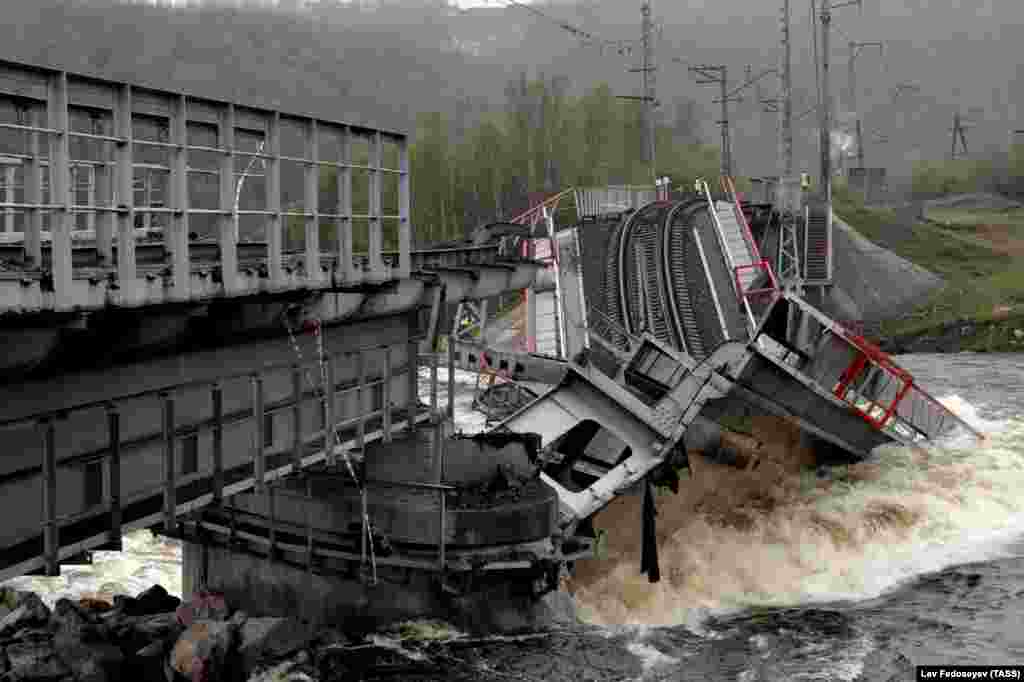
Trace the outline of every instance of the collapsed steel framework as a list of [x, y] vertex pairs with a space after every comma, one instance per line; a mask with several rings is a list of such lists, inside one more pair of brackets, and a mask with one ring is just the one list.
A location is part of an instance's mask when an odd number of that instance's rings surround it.
[[[563, 526], [570, 530], [653, 471], [704, 421], [746, 405], [794, 420], [802, 430], [856, 458], [866, 458], [875, 446], [893, 441], [915, 446], [961, 428], [978, 437], [984, 436], [928, 394], [910, 374], [863, 337], [831, 319], [794, 293], [780, 289], [769, 264], [759, 253], [729, 179], [722, 182], [728, 201], [714, 201], [705, 183], [699, 183], [694, 197], [680, 201], [657, 201], [623, 217], [608, 242], [604, 265], [604, 297], [590, 302], [583, 286], [580, 235], [585, 226], [562, 231], [556, 236], [559, 285], [565, 335], [564, 373], [554, 388], [503, 421], [496, 429], [541, 434], [546, 454], [558, 463], [544, 475], [561, 499]], [[520, 354], [502, 354], [501, 362], [517, 366], [511, 377], [531, 378], [530, 367], [551, 373], [551, 365]]]

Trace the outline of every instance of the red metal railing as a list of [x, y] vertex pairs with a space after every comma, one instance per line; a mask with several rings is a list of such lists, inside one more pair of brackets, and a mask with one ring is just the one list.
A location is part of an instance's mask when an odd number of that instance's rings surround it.
[[[736, 218], [741, 227], [743, 235], [750, 249], [754, 262], [746, 265], [739, 265], [734, 267], [734, 274], [737, 290], [742, 297], [749, 298], [756, 295], [776, 295], [779, 291], [779, 285], [769, 261], [762, 257], [756, 242], [751, 232], [736, 191], [733, 179], [728, 176], [722, 176], [721, 180], [723, 188], [731, 200]], [[770, 286], [765, 288], [746, 290], [743, 288], [740, 276], [741, 271], [761, 269], [767, 272], [769, 278]]]
[[[562, 199], [574, 191], [574, 188], [568, 188], [533, 205], [527, 210], [512, 218], [509, 222], [534, 227], [544, 218], [544, 212], [546, 208], [553, 213]], [[531, 258], [547, 262], [549, 267], [553, 266], [557, 258], [557, 250], [553, 242], [553, 237], [546, 236], [539, 238], [526, 238], [521, 241], [520, 254], [523, 258]], [[528, 335], [528, 330], [520, 327], [518, 336], [513, 340], [514, 347], [519, 350], [533, 353], [537, 352], [536, 337]], [[527, 310], [530, 289], [523, 289], [520, 295], [523, 309]]]
[[[840, 377], [834, 391], [835, 395], [855, 408], [860, 415], [877, 429], [881, 430], [887, 427], [890, 421], [896, 414], [899, 405], [912, 391], [940, 412], [951, 417], [978, 438], [985, 439], [985, 434], [975, 429], [915, 383], [913, 376], [905, 369], [896, 364], [891, 357], [874, 344], [862, 336], [851, 332], [844, 326], [839, 325], [843, 337], [858, 350], [858, 354]], [[864, 395], [859, 396], [868, 403], [866, 407], [859, 405], [849, 397], [851, 385], [873, 365], [882, 370], [902, 383], [891, 402], [887, 405]], [[881, 418], [873, 416], [877, 408], [882, 410]]]
[[[857, 412], [877, 429], [884, 429], [896, 411], [899, 404], [914, 385], [914, 379], [909, 372], [895, 364], [888, 355], [862, 337], [849, 334], [848, 338], [859, 351], [851, 363], [842, 374], [834, 390], [836, 396], [856, 408]], [[902, 384], [889, 405], [879, 403], [878, 399], [867, 395], [857, 394], [867, 402], [867, 406], [859, 405], [850, 396], [851, 385], [864, 375], [872, 366], [876, 366]], [[882, 417], [874, 417], [877, 409], [882, 409]]]
[[[737, 291], [741, 291], [743, 296], [749, 298], [756, 295], [776, 295], [779, 291], [779, 286], [770, 263], [767, 259], [762, 259], [758, 262], [745, 265], [734, 266], [734, 276], [736, 283]], [[740, 275], [741, 271], [752, 269], [762, 269], [768, 274], [770, 286], [758, 289], [743, 289]]]

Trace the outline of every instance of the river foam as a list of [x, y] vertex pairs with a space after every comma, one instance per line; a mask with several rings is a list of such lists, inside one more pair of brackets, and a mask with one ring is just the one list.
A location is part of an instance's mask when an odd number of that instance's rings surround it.
[[784, 606], [875, 597], [914, 577], [952, 565], [1005, 556], [1024, 530], [1024, 418], [988, 422], [972, 405], [954, 395], [942, 401], [970, 423], [990, 434], [983, 445], [960, 433], [921, 452], [899, 445], [880, 446], [866, 462], [831, 469], [822, 479], [812, 471], [791, 475], [748, 497], [727, 513], [694, 507], [671, 493], [659, 498], [659, 549], [662, 581], [651, 585], [639, 572], [639, 557], [633, 553], [615, 555], [616, 534], [640, 530], [636, 501], [622, 500], [597, 518], [597, 527], [609, 527], [612, 550], [598, 577], [574, 587], [583, 618], [595, 624], [696, 625], [707, 613], [726, 613], [754, 606]]

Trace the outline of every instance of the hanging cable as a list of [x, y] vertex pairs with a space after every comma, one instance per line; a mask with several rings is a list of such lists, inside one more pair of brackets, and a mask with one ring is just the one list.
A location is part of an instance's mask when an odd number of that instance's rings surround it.
[[[325, 436], [325, 450], [329, 447], [334, 447], [340, 450], [349, 474], [358, 488], [361, 496], [366, 494], [365, 480], [357, 476], [346, 449], [343, 448], [335, 424], [331, 423], [325, 427], [330, 431]], [[327, 400], [327, 377], [326, 366], [321, 329], [322, 325], [320, 319], [312, 321], [312, 330], [316, 339], [322, 381], [319, 392], [321, 399]], [[364, 511], [362, 515], [362, 532], [366, 538], [369, 550], [372, 573], [372, 584], [377, 584], [377, 572], [373, 531], [368, 512]], [[312, 390], [317, 393], [317, 387], [312, 381], [307, 370], [304, 365], [303, 353], [285, 312], [282, 320], [299, 363], [303, 368], [303, 375]], [[408, 371], [416, 371], [413, 367]], [[414, 418], [410, 415], [410, 421]]]

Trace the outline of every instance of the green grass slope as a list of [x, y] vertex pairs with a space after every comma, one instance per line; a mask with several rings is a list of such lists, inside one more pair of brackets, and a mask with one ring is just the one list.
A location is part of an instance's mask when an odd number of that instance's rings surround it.
[[961, 346], [967, 350], [1024, 350], [1024, 346], [1013, 334], [1014, 329], [1024, 328], [1024, 209], [932, 208], [927, 210], [925, 220], [910, 224], [899, 219], [895, 211], [867, 207], [843, 187], [835, 192], [835, 213], [868, 239], [910, 261], [939, 275], [944, 279], [944, 285], [914, 312], [884, 324], [880, 332], [886, 337], [904, 336], [930, 332], [951, 324], [968, 322], [974, 330]]

